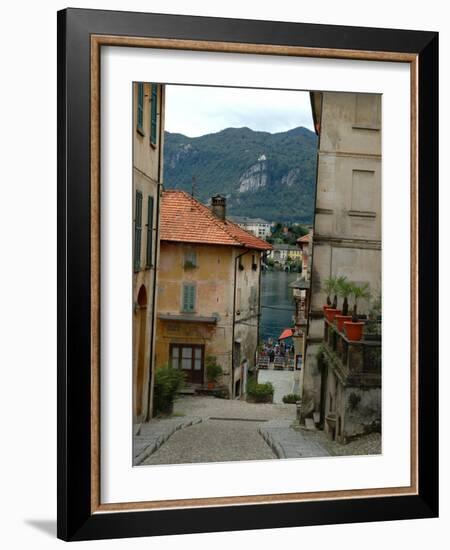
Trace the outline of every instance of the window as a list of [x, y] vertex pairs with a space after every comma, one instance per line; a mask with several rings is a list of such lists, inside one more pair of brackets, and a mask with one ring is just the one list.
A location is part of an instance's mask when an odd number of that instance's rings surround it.
[[154, 200], [152, 196], [148, 196], [147, 229], [147, 236], [146, 259], [146, 267], [148, 268], [152, 267], [153, 263], [153, 220]]
[[140, 270], [141, 258], [141, 243], [142, 221], [142, 194], [140, 191], [136, 191], [135, 202], [135, 220], [134, 243], [134, 271], [136, 272]]
[[143, 133], [144, 106], [144, 84], [142, 83], [138, 83], [137, 86], [138, 90], [137, 107], [137, 129]]
[[183, 286], [182, 309], [183, 312], [194, 312], [196, 303], [196, 287], [194, 283], [184, 283]]
[[188, 383], [203, 383], [204, 373], [204, 346], [197, 344], [170, 344], [169, 348], [170, 360], [172, 368], [181, 369], [185, 375], [185, 381]]
[[253, 253], [252, 258], [252, 270], [256, 271], [258, 267], [257, 260], [256, 262], [256, 257]]
[[184, 252], [184, 267], [185, 269], [196, 268], [197, 266], [197, 254], [195, 250], [189, 250]]
[[150, 129], [150, 143], [155, 146], [157, 142], [157, 112], [158, 92], [158, 88], [156, 84], [152, 84], [151, 93], [151, 106]]

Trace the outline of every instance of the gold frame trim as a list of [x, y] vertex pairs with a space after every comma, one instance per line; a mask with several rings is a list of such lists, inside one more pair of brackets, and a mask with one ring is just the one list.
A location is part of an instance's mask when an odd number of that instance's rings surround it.
[[[418, 69], [418, 55], [405, 53], [334, 49], [187, 40], [131, 37], [108, 35], [91, 35], [91, 64], [90, 68], [91, 84], [90, 174], [91, 182], [91, 513], [119, 512], [123, 511], [210, 507], [233, 505], [243, 505], [355, 498], [418, 495], [418, 268]], [[406, 487], [296, 493], [190, 499], [102, 504], [100, 500], [100, 206], [100, 51], [102, 46], [153, 48], [214, 52], [364, 60], [410, 63], [411, 135], [411, 218], [411, 417], [411, 485]]]

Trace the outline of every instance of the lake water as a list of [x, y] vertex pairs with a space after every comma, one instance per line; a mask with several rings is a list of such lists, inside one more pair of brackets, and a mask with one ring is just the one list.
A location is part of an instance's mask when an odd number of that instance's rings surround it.
[[297, 273], [287, 273], [283, 271], [264, 271], [261, 276], [261, 309], [260, 340], [266, 340], [270, 337], [276, 340], [284, 329], [293, 327], [294, 303], [292, 289], [288, 286], [291, 282], [295, 281], [298, 275]]

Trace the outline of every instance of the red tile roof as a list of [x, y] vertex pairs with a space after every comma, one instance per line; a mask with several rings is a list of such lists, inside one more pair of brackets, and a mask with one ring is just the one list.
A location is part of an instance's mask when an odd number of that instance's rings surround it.
[[259, 250], [272, 250], [272, 245], [257, 237], [228, 220], [222, 220], [213, 214], [210, 209], [183, 191], [177, 190], [167, 190], [163, 192], [160, 219], [160, 237], [162, 241], [169, 241], [233, 246]]

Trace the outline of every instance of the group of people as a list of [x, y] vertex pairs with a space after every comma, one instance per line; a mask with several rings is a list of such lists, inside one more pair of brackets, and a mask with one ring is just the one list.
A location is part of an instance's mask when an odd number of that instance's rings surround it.
[[261, 352], [260, 351], [261, 356], [268, 356], [271, 363], [273, 363], [276, 356], [287, 357], [293, 356], [294, 352], [294, 348], [283, 340], [279, 341], [275, 343], [270, 340], [264, 343]]

